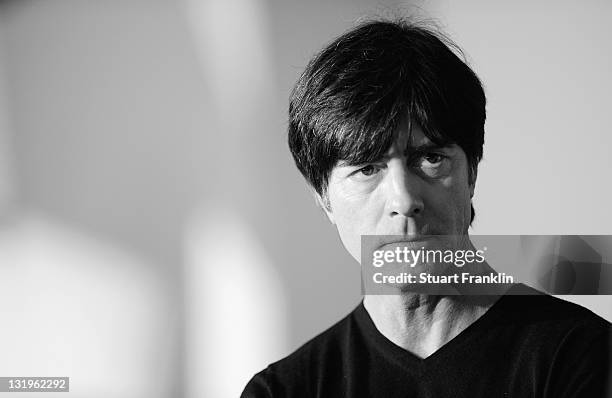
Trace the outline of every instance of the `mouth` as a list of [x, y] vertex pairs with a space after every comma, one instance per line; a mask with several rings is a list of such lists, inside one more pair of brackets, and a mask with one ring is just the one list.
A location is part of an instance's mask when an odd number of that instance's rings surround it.
[[404, 236], [398, 235], [396, 236], [382, 236], [375, 246], [379, 249], [381, 249], [392, 245], [396, 246], [407, 247], [410, 249], [417, 249], [426, 246], [428, 246], [433, 239], [433, 237], [429, 235], [416, 235]]
[[456, 244], [454, 237], [455, 236], [449, 235], [416, 234], [412, 235], [391, 235], [369, 236], [368, 239], [368, 247], [377, 250], [383, 249], [388, 251], [391, 246], [404, 248], [405, 247], [412, 250], [425, 249], [448, 249], [455, 246]]

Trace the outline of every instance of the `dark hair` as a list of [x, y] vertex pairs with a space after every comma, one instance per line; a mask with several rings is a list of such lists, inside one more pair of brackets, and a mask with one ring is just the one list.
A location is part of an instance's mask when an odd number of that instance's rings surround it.
[[[377, 21], [365, 23], [349, 31], [333, 41], [312, 59], [298, 80], [290, 97], [289, 116], [289, 147], [299, 170], [318, 194], [325, 198], [329, 176], [334, 166], [341, 160], [354, 164], [376, 161], [385, 153], [394, 141], [401, 122], [418, 123], [427, 137], [438, 145], [457, 144], [464, 150], [468, 160], [470, 181], [475, 178], [478, 164], [482, 157], [484, 138], [485, 107], [486, 101], [482, 86], [477, 76], [453, 51], [461, 52], [450, 40], [428, 28], [402, 20], [398, 21]], [[472, 206], [472, 221], [475, 212]]]

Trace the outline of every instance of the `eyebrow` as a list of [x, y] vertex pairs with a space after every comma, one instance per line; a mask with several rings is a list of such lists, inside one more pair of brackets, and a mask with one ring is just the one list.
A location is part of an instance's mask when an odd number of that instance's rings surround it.
[[[403, 153], [404, 157], [414, 153], [421, 153], [431, 151], [447, 149], [451, 148], [454, 145], [451, 143], [444, 145], [440, 145], [432, 142], [428, 142], [423, 144], [414, 146], [410, 145], [407, 146]], [[352, 163], [345, 160], [341, 160], [337, 162], [337, 167], [345, 167], [358, 166], [363, 164], [388, 161], [392, 156], [388, 154], [385, 154], [375, 161], [371, 162], [356, 163]]]

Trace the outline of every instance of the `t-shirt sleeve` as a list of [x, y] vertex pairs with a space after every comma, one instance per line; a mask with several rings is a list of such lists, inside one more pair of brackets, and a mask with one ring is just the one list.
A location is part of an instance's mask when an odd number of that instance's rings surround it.
[[273, 396], [270, 384], [266, 376], [266, 369], [257, 374], [249, 381], [241, 395], [241, 398], [272, 398]]

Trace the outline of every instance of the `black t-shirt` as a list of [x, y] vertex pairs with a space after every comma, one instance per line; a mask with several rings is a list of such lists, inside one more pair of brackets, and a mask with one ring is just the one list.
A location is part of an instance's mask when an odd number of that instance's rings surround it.
[[547, 295], [504, 295], [485, 314], [437, 351], [423, 360], [394, 344], [378, 331], [362, 303], [345, 318], [285, 358], [271, 365], [253, 377], [242, 394], [242, 398], [281, 397], [471, 397], [548, 397], [553, 398], [576, 397], [594, 398], [611, 397], [610, 382], [610, 323], [582, 307]]

